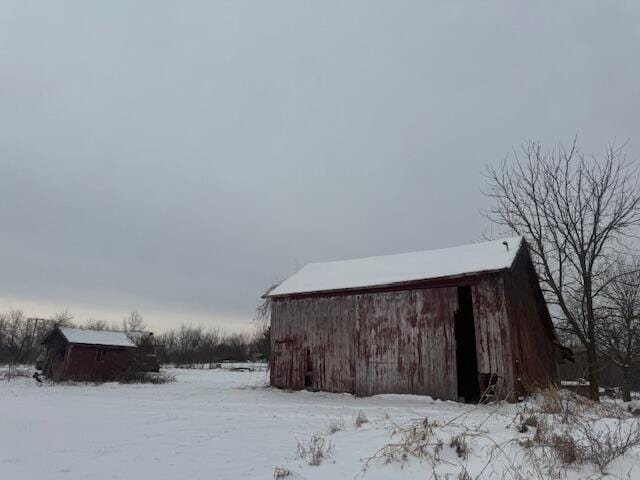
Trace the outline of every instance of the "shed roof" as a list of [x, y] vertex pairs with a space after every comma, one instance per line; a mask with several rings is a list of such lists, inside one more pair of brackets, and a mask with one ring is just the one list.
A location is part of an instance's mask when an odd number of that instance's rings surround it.
[[65, 327], [60, 327], [59, 330], [69, 343], [107, 346], [122, 347], [136, 347], [135, 343], [123, 332], [87, 330]]
[[504, 270], [510, 268], [523, 241], [522, 236], [441, 249], [340, 261], [308, 264], [264, 296], [271, 297], [383, 286], [409, 282], [460, 276], [483, 272]]

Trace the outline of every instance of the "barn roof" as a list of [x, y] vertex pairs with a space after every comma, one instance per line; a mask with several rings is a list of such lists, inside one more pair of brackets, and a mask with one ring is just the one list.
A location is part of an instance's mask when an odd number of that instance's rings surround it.
[[522, 237], [509, 238], [449, 248], [350, 260], [308, 264], [265, 295], [271, 297], [392, 285], [416, 281], [454, 277], [483, 272], [504, 270], [510, 268], [522, 243]]
[[123, 332], [102, 331], [92, 330], [87, 330], [65, 327], [60, 327], [59, 330], [69, 343], [121, 347], [136, 347], [135, 343]]

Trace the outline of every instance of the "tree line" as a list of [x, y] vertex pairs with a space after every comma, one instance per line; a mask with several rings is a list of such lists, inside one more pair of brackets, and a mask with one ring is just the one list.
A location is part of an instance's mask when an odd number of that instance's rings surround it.
[[268, 331], [258, 329], [253, 335], [237, 333], [226, 335], [217, 328], [205, 328], [201, 326], [182, 325], [178, 328], [167, 331], [155, 337], [161, 363], [179, 366], [209, 365], [220, 362], [229, 361], [237, 362], [252, 361], [267, 361], [269, 354], [269, 340]]
[[[178, 328], [169, 330], [153, 336], [160, 363], [187, 366], [208, 364], [229, 361], [267, 360], [269, 353], [269, 341], [268, 328], [258, 326], [254, 334], [227, 334], [216, 328], [207, 328], [200, 326], [183, 325]], [[46, 334], [56, 327], [71, 327], [104, 331], [119, 331], [128, 332], [146, 330], [146, 325], [141, 314], [135, 311], [123, 319], [122, 323], [109, 323], [102, 320], [89, 319], [81, 323], [74, 322], [73, 316], [67, 311], [58, 313], [48, 318], [28, 318], [21, 309], [0, 313], [0, 363], [25, 364], [33, 364], [41, 350], [40, 342]]]

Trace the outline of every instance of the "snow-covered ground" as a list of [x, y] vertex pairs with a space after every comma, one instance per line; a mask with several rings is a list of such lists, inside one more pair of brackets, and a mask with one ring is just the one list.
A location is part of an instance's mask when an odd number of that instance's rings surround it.
[[[124, 385], [113, 383], [98, 385], [63, 385], [39, 384], [29, 377], [0, 382], [0, 479], [40, 480], [45, 479], [223, 479], [271, 479], [277, 466], [291, 472], [285, 479], [416, 479], [435, 478], [429, 461], [410, 458], [403, 463], [372, 460], [365, 472], [363, 460], [391, 441], [390, 428], [419, 418], [439, 423], [438, 431], [444, 443], [438, 454], [437, 477], [455, 479], [466, 468], [472, 478], [517, 478], [509, 470], [508, 462], [519, 467], [518, 446], [512, 440], [530, 437], [533, 433], [519, 433], [513, 419], [520, 406], [512, 405], [474, 407], [450, 402], [433, 401], [427, 397], [390, 395], [360, 398], [345, 394], [289, 392], [266, 388], [266, 372], [236, 372], [224, 370], [172, 370], [177, 381], [160, 385]], [[310, 466], [296, 454], [298, 442], [306, 443], [313, 434], [321, 434], [332, 447], [331, 455], [320, 466]], [[640, 457], [637, 448], [611, 464], [608, 470], [617, 478], [640, 478]], [[487, 434], [468, 439], [469, 453], [466, 459], [459, 457], [449, 444], [452, 433], [462, 424]], [[568, 470], [568, 478], [586, 478], [595, 472], [589, 465], [577, 470]], [[369, 421], [358, 427], [353, 422], [360, 411]], [[540, 478], [533, 471], [529, 477], [524, 466], [524, 478]], [[441, 426], [451, 421], [451, 427]]]

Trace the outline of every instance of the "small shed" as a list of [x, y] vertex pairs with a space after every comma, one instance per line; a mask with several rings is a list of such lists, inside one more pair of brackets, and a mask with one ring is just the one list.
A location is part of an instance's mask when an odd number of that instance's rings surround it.
[[43, 364], [43, 375], [56, 381], [72, 380], [83, 381], [104, 381], [111, 380], [124, 376], [134, 368], [136, 344], [123, 332], [87, 330], [63, 327], [57, 327], [45, 336], [41, 342], [45, 349], [45, 356]]
[[270, 381], [273, 386], [290, 389], [308, 389], [369, 395], [388, 393], [424, 394], [443, 399], [477, 402], [484, 395], [500, 398], [514, 399], [536, 387], [557, 382], [557, 362], [560, 346], [524, 239], [517, 237], [444, 249], [307, 265], [265, 295], [271, 302], [271, 333], [272, 351]]

